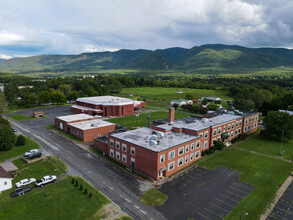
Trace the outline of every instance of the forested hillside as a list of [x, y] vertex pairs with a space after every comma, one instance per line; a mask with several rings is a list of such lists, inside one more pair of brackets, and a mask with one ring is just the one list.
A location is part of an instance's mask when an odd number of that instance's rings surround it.
[[154, 51], [150, 50], [121, 50], [114, 52], [105, 52], [85, 53], [78, 55], [44, 55], [21, 58], [14, 58], [0, 62], [0, 71], [7, 72], [23, 73], [38, 72], [66, 72], [74, 71], [97, 72], [102, 70], [113, 69], [146, 70], [167, 70], [182, 71], [192, 73], [252, 73], [258, 71], [269, 71], [278, 68], [286, 68], [293, 73], [293, 51], [288, 49], [278, 48], [248, 48], [237, 46], [231, 46], [215, 44], [216, 45], [209, 45], [197, 46], [190, 49], [178, 48], [159, 49]]

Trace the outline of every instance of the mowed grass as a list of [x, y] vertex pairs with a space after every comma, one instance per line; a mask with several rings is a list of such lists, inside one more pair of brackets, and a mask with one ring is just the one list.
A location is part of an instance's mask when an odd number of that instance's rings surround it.
[[[49, 184], [42, 188], [35, 188], [23, 196], [14, 198], [10, 198], [9, 193], [12, 191], [5, 191], [0, 198], [0, 204], [1, 210], [0, 215], [0, 219], [67, 219], [99, 219], [99, 216], [95, 216], [95, 213], [102, 208], [102, 207], [110, 202], [107, 198], [92, 186], [82, 179], [78, 178], [79, 185], [83, 184], [83, 191], [81, 191], [71, 183], [72, 177], [66, 177], [59, 180], [55, 183]], [[84, 194], [84, 189], [87, 188], [88, 194]], [[89, 198], [89, 196], [90, 191], [93, 197]]]
[[146, 205], [153, 206], [159, 205], [165, 202], [168, 198], [169, 197], [165, 194], [153, 188], [146, 192], [140, 197], [140, 201], [146, 204]]
[[[276, 192], [290, 174], [290, 163], [287, 162], [258, 155], [252, 153], [231, 148], [230, 148], [206, 160], [208, 170], [209, 169], [214, 169], [219, 166], [226, 166], [244, 173], [240, 176], [240, 180], [246, 182], [255, 186], [255, 189], [246, 197], [227, 215], [225, 219], [230, 220], [239, 219], [239, 216], [244, 214], [247, 211], [249, 215], [244, 218], [253, 220], [258, 219], [261, 214], [274, 197]], [[201, 162], [200, 165], [203, 166], [205, 162]]]
[[25, 163], [22, 159], [18, 159], [12, 162], [19, 168], [17, 175], [18, 176], [15, 176], [13, 180], [13, 185], [17, 182], [22, 179], [29, 178], [41, 179], [43, 176], [50, 175], [54, 175], [58, 176], [65, 173], [67, 170], [67, 166], [55, 157], [51, 156], [45, 158], [45, 160], [40, 160], [36, 162], [29, 164]]
[[7, 151], [0, 151], [0, 162], [2, 162], [8, 159], [18, 156], [22, 155], [26, 152], [32, 149], [41, 148], [41, 147], [38, 143], [31, 139], [27, 137], [25, 137], [26, 141], [25, 145], [21, 146], [13, 146], [12, 149], [11, 149]]
[[[273, 139], [269, 137], [265, 137], [259, 134], [257, 135], [249, 138], [244, 141], [239, 142], [236, 146], [249, 150], [261, 153], [268, 155], [279, 157], [281, 148], [281, 141]], [[282, 158], [289, 160], [292, 160], [293, 154], [293, 140], [286, 142], [284, 142], [281, 150], [286, 152]]]
[[[232, 98], [228, 96], [228, 95], [227, 91], [221, 90], [196, 89], [180, 88], [173, 88], [151, 87], [141, 87], [139, 88], [125, 88], [120, 92], [119, 96], [129, 97], [128, 95], [129, 93], [133, 93], [135, 95], [131, 98], [135, 99], [146, 100], [148, 104], [153, 104], [166, 105], [170, 104], [170, 101], [176, 99], [180, 99], [185, 98], [186, 93], [190, 93], [193, 94], [195, 99], [198, 99], [204, 97], [220, 97], [221, 99], [228, 100], [232, 100]], [[183, 93], [177, 93], [175, 92], [179, 90], [183, 90], [185, 92]]]
[[8, 117], [15, 121], [21, 121], [35, 119], [33, 117], [29, 117], [25, 115], [21, 114], [18, 114], [14, 115]]
[[[120, 117], [118, 118], [108, 119], [107, 121], [122, 125], [123, 126], [129, 128], [135, 128], [136, 121], [136, 117], [135, 115], [131, 115], [131, 116]], [[151, 112], [150, 115], [149, 123], [152, 121], [169, 117], [169, 113], [166, 111], [167, 112], [162, 111], [159, 111], [155, 112]], [[147, 113], [143, 114], [140, 114], [137, 121], [137, 126], [140, 127], [144, 127], [146, 126], [147, 118]], [[175, 115], [176, 119], [187, 117], [191, 115], [184, 113], [177, 113], [177, 111]]]

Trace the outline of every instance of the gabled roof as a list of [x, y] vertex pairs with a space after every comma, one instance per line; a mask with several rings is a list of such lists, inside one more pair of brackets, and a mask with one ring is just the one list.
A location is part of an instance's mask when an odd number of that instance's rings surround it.
[[11, 162], [3, 162], [5, 163], [1, 163], [0, 166], [1, 167], [7, 172], [16, 171], [19, 169]]
[[0, 178], [8, 178], [12, 179], [12, 178], [9, 173], [7, 173], [0, 165]]

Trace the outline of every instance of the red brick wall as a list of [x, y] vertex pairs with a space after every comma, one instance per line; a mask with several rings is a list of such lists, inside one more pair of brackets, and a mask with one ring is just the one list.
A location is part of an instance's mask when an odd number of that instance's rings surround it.
[[[134, 113], [134, 109], [133, 104], [129, 105], [115, 106], [103, 106], [103, 116], [117, 116], [121, 117], [122, 116], [133, 115]], [[122, 113], [122, 109], [123, 107], [123, 111]]]
[[247, 134], [254, 132], [258, 129], [259, 113], [255, 113], [255, 114], [245, 117], [244, 116], [243, 123], [243, 132]]
[[103, 152], [104, 153], [108, 153], [108, 143], [103, 142], [96, 139], [94, 139], [94, 148], [95, 148]]

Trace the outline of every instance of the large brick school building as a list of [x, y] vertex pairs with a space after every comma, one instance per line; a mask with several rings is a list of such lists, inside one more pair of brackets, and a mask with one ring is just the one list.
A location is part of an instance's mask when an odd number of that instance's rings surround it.
[[232, 139], [244, 133], [250, 133], [256, 131], [258, 127], [259, 113], [228, 112], [228, 114], [219, 115], [209, 119], [205, 118], [200, 119], [194, 117], [190, 117], [174, 121], [175, 109], [170, 109], [168, 122], [151, 126], [150, 128], [143, 128], [114, 134], [110, 134], [105, 138], [95, 138], [94, 142], [96, 148], [107, 154], [111, 158], [117, 161], [131, 169], [137, 172], [147, 176], [152, 179], [157, 180], [162, 177], [167, 177], [171, 175], [201, 158], [201, 152], [208, 149], [213, 145], [215, 141], [219, 140], [223, 141]]

